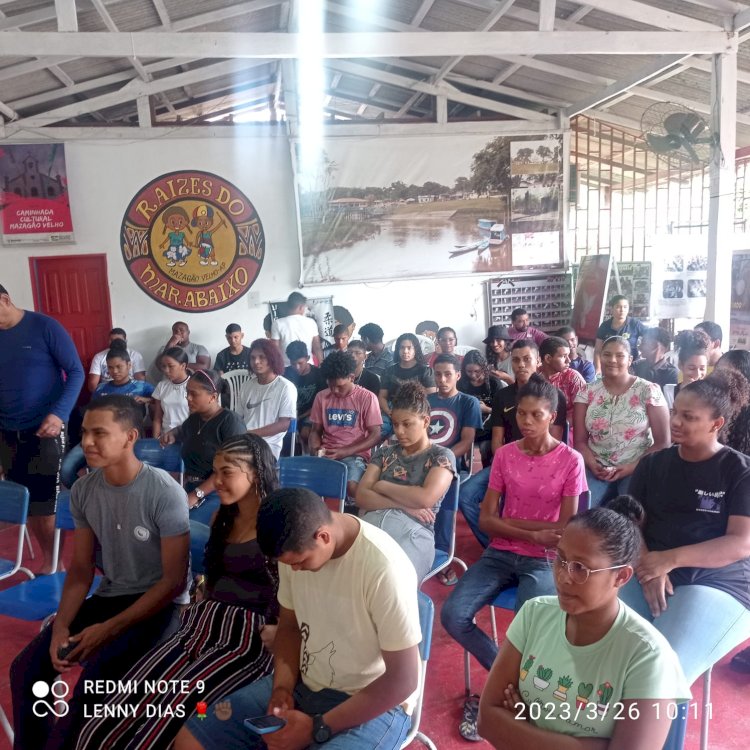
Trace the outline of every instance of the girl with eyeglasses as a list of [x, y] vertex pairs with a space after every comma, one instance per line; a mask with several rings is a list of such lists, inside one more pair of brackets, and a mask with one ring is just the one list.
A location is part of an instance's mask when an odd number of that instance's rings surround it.
[[[209, 493], [214, 492], [213, 460], [219, 447], [226, 439], [247, 432], [245, 425], [239, 415], [221, 406], [221, 396], [228, 383], [213, 370], [198, 370], [190, 376], [187, 386], [187, 401], [190, 414], [183, 424], [163, 434], [160, 441], [166, 445], [180, 442], [185, 471], [185, 488], [188, 493], [188, 502], [191, 509], [199, 507]], [[217, 503], [213, 502], [211, 506], [198, 513], [191, 513], [191, 519], [207, 523]]]
[[654, 750], [663, 746], [679, 703], [689, 699], [691, 694], [678, 660], [665, 638], [619, 599], [617, 594], [632, 576], [642, 540], [637, 523], [643, 512], [635, 501], [625, 497], [573, 517], [565, 527], [555, 553], [550, 558], [558, 595], [528, 600], [512, 622], [481, 697], [478, 730], [496, 749], [533, 748], [538, 750], [588, 747], [604, 750]]
[[673, 446], [644, 458], [633, 476], [630, 492], [643, 504], [647, 515], [643, 529], [645, 548], [635, 566], [636, 576], [623, 591], [623, 600], [649, 621], [665, 636], [678, 655], [690, 683], [724, 655], [750, 637], [750, 458], [723, 444], [726, 428], [744, 401], [748, 387], [746, 379], [735, 372], [718, 369], [709, 377], [682, 386], [675, 400], [671, 419]]

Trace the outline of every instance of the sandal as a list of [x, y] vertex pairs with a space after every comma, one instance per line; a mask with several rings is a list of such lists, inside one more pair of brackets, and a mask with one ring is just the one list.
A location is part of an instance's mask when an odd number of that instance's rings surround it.
[[480, 697], [476, 694], [472, 694], [464, 703], [462, 720], [459, 726], [459, 734], [466, 740], [476, 742], [483, 740], [477, 733], [477, 727], [479, 703]]
[[453, 586], [458, 582], [458, 578], [455, 572], [452, 568], [448, 568], [446, 571], [442, 572], [438, 575], [438, 579], [443, 585], [448, 586]]

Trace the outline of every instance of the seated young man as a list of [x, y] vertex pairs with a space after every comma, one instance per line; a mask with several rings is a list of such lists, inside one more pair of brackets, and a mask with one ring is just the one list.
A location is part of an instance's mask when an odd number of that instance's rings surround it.
[[362, 326], [359, 330], [359, 334], [361, 339], [365, 345], [369, 354], [365, 362], [365, 368], [372, 371], [377, 375], [382, 378], [385, 370], [393, 364], [393, 354], [386, 349], [383, 341], [384, 333], [382, 328], [378, 325], [374, 323], [369, 323]]
[[[476, 433], [483, 425], [480, 405], [477, 398], [457, 391], [457, 382], [461, 376], [459, 358], [450, 354], [439, 354], [434, 361], [433, 369], [437, 392], [428, 396], [431, 412], [429, 435], [431, 442], [449, 449], [453, 452], [459, 465], [471, 451]], [[469, 472], [472, 457], [469, 457], [469, 465], [464, 467]]]
[[[95, 354], [92, 360], [86, 382], [87, 389], [93, 393], [100, 383], [109, 381], [112, 379], [107, 367], [106, 360], [109, 348]], [[136, 380], [145, 380], [146, 370], [142, 354], [126, 346], [130, 359], [130, 375]], [[125, 330], [119, 327], [109, 330], [109, 344], [118, 339], [127, 342], [127, 335]]]
[[[134, 454], [134, 445], [140, 434], [142, 419], [138, 405], [129, 396], [109, 395], [90, 402], [83, 417], [82, 446], [91, 473], [80, 478], [72, 488], [70, 505], [76, 528], [73, 539], [73, 553], [57, 615], [15, 659], [10, 669], [16, 748], [74, 748], [83, 715], [90, 715], [100, 696], [84, 687], [91, 680], [121, 678], [133, 664], [134, 654], [140, 654], [154, 646], [170, 627], [177, 624], [177, 606], [188, 601], [186, 588], [189, 548], [188, 506], [185, 491], [164, 471], [141, 463]], [[69, 711], [53, 725], [53, 715], [39, 717], [34, 711], [32, 687], [37, 681], [52, 683], [56, 676], [80, 664], [84, 667], [69, 702]], [[103, 579], [92, 597], [86, 598], [94, 577], [95, 567], [102, 568]]]
[[354, 358], [356, 366], [354, 382], [378, 396], [380, 388], [380, 379], [374, 371], [366, 369], [364, 365], [367, 355], [367, 350], [365, 344], [360, 340], [355, 339], [348, 342], [347, 350]]
[[244, 334], [239, 324], [233, 323], [227, 326], [225, 330], [225, 337], [229, 346], [218, 353], [215, 362], [215, 369], [221, 374], [235, 370], [245, 370], [250, 371], [250, 349], [242, 344]]
[[284, 377], [295, 385], [297, 392], [297, 430], [302, 445], [307, 447], [311, 426], [310, 415], [315, 396], [327, 386], [319, 367], [311, 364], [307, 345], [301, 341], [294, 341], [287, 346], [286, 354], [291, 364], [284, 369]]
[[[408, 731], [414, 694], [418, 684], [418, 644], [421, 639], [417, 602], [417, 581], [414, 569], [402, 549], [387, 533], [348, 514], [332, 513], [316, 494], [300, 487], [274, 491], [262, 503], [257, 516], [257, 539], [263, 554], [279, 560], [279, 623], [274, 642], [274, 674], [229, 695], [224, 701], [209, 706], [204, 719], [191, 718], [176, 739], [175, 750], [217, 749], [222, 750], [328, 747], [343, 750], [398, 750]], [[244, 719], [273, 714], [287, 722], [281, 730], [261, 736], [244, 726]]]
[[558, 330], [557, 336], [563, 339], [567, 342], [570, 349], [570, 367], [581, 375], [588, 384], [595, 380], [596, 374], [593, 363], [580, 356], [578, 352], [578, 338], [575, 329], [569, 326], [564, 326]]
[[540, 374], [553, 385], [561, 390], [565, 396], [568, 410], [566, 416], [569, 427], [573, 422], [573, 406], [576, 396], [586, 388], [586, 383], [581, 374], [571, 368], [569, 355], [570, 347], [564, 339], [552, 336], [544, 340], [538, 349], [541, 363]]
[[[520, 339], [511, 346], [511, 363], [516, 383], [496, 392], [489, 424], [492, 430], [491, 450], [494, 455], [499, 447], [524, 438], [516, 419], [516, 406], [518, 391], [540, 367], [539, 348], [532, 339]], [[486, 548], [490, 539], [479, 529], [479, 513], [480, 505], [486, 493], [490, 477], [490, 468], [488, 467], [474, 475], [461, 485], [459, 497], [459, 507], [472, 531], [482, 546]], [[550, 428], [551, 435], [558, 440], [562, 440], [566, 425], [567, 403], [562, 391], [557, 388], [558, 400], [555, 420]]]
[[665, 385], [677, 384], [679, 375], [677, 367], [667, 358], [671, 342], [671, 335], [665, 330], [658, 327], [646, 328], [641, 338], [640, 347], [642, 358], [633, 364], [632, 371], [636, 376], [657, 384], [663, 389]]
[[347, 464], [348, 473], [347, 492], [351, 498], [355, 498], [358, 483], [365, 471], [373, 447], [380, 441], [382, 419], [378, 400], [373, 393], [354, 383], [356, 365], [353, 356], [346, 352], [335, 352], [323, 361], [321, 372], [329, 387], [315, 396], [311, 416], [312, 427], [309, 438], [310, 455], [321, 455]]

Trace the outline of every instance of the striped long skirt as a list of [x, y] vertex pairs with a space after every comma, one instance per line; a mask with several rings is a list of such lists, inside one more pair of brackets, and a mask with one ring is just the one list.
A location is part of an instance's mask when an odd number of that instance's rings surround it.
[[91, 709], [96, 715], [85, 720], [76, 745], [77, 750], [166, 750], [174, 740], [181, 727], [193, 714], [199, 702], [211, 703], [272, 672], [272, 656], [263, 646], [259, 633], [265, 622], [263, 617], [243, 608], [215, 601], [206, 600], [189, 606], [182, 612], [179, 630], [167, 640], [144, 655], [116, 685], [91, 686], [92, 690], [102, 690], [101, 700]]

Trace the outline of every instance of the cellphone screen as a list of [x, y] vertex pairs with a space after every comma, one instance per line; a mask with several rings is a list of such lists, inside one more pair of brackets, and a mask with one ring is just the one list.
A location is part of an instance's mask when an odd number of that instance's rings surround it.
[[264, 716], [247, 719], [244, 722], [247, 727], [254, 730], [266, 733], [278, 730], [284, 727], [286, 723], [285, 720], [273, 715]]

